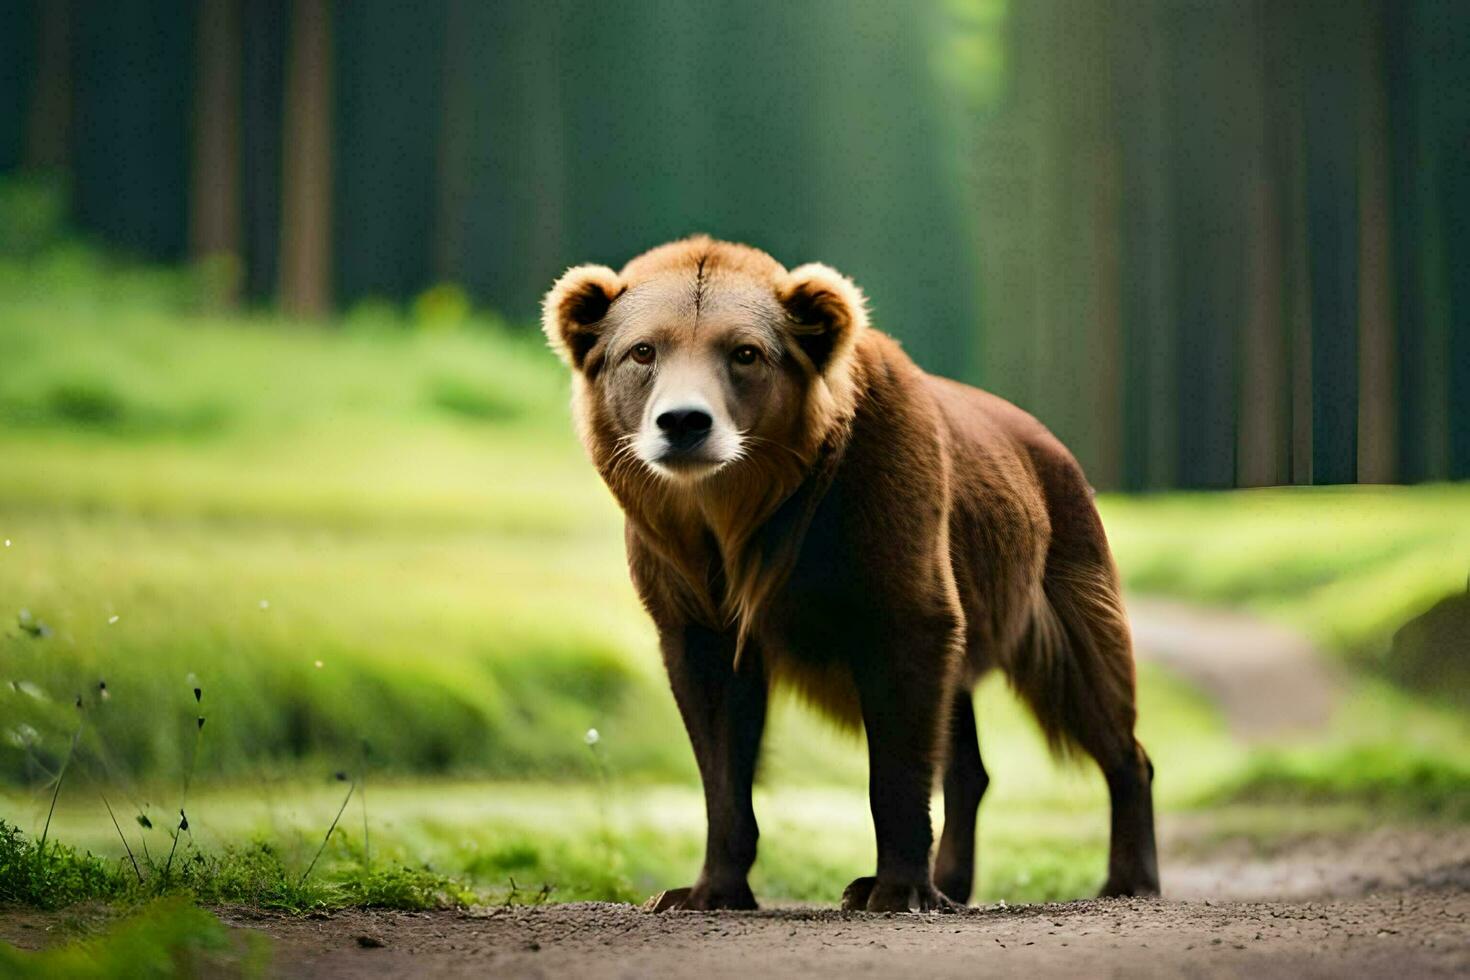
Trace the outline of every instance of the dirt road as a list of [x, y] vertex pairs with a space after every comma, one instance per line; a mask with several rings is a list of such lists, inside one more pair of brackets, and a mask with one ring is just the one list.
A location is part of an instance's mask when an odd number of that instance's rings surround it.
[[1158, 663], [1190, 682], [1216, 702], [1232, 734], [1250, 743], [1312, 733], [1327, 724], [1338, 696], [1338, 680], [1330, 660], [1301, 634], [1242, 612], [1210, 608], [1161, 598], [1130, 596], [1127, 603], [1138, 659]]
[[279, 918], [235, 923], [265, 930], [276, 939], [275, 967], [283, 977], [695, 977], [703, 979], [763, 977], [1158, 976], [1234, 977], [1395, 977], [1465, 976], [1470, 970], [1470, 892], [1461, 887], [1397, 891], [1335, 901], [1298, 903], [1110, 900], [1009, 908], [989, 907], [954, 915], [875, 915], [808, 909], [737, 913], [647, 913], [630, 906], [587, 904], [497, 910], [476, 915], [445, 913], [345, 914], [321, 921]]
[[[1274, 978], [1470, 976], [1470, 827], [1385, 828], [1362, 835], [1321, 835], [1280, 842], [1269, 857], [1231, 843], [1191, 858], [1189, 847], [1165, 846], [1166, 899], [1093, 901], [1027, 906], [987, 905], [956, 914], [871, 915], [811, 907], [774, 907], [755, 913], [646, 912], [634, 906], [593, 903], [418, 913], [357, 911], [306, 917], [246, 909], [215, 910], [230, 926], [264, 933], [273, 939], [272, 976], [287, 978], [517, 977], [658, 978], [922, 976], [1135, 977], [1165, 976]], [[0, 940], [36, 949], [76, 933], [76, 913], [0, 912]]]

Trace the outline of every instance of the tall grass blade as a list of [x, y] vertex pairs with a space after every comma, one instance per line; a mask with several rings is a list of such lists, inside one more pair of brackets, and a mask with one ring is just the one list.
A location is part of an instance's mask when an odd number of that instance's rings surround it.
[[[57, 775], [47, 816], [37, 851], [36, 861], [38, 868], [43, 858], [50, 827], [64, 779], [68, 771], [76, 750], [85, 721], [84, 715], [73, 734], [67, 754]], [[80, 709], [80, 698], [77, 705]]]
[[105, 795], [99, 794], [113, 824], [120, 838], [140, 884], [143, 882], [143, 877], [132, 851], [109, 803]]
[[298, 885], [304, 884], [324, 850], [357, 786], [355, 779], [349, 786], [348, 791], [343, 800], [338, 812], [327, 831], [322, 842], [313, 858], [299, 880]]

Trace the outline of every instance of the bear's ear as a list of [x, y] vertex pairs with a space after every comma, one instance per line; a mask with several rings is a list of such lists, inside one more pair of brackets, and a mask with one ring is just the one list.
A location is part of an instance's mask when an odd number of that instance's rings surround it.
[[588, 354], [595, 345], [601, 333], [601, 323], [611, 304], [626, 288], [613, 269], [600, 265], [583, 265], [568, 269], [546, 295], [542, 305], [542, 325], [550, 345], [569, 366], [580, 370]]
[[852, 281], [828, 266], [818, 263], [809, 263], [793, 269], [777, 282], [776, 296], [788, 315], [787, 329], [820, 374], [842, 361], [855, 345], [859, 336], [868, 324], [865, 296]]

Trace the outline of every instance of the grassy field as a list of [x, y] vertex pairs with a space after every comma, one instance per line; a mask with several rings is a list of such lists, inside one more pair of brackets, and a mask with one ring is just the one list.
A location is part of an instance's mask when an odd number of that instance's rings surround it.
[[1101, 505], [1120, 566], [1132, 590], [1179, 596], [1211, 604], [1243, 607], [1302, 629], [1325, 647], [1370, 660], [1382, 655], [1394, 630], [1450, 593], [1465, 591], [1470, 573], [1470, 486], [1436, 485], [1411, 488], [1363, 487], [1296, 488], [1138, 497], [1106, 496]]
[[[649, 783], [647, 776], [626, 776], [579, 742], [586, 778], [580, 782], [369, 779], [365, 794], [354, 797], [322, 862], [327, 881], [351, 882], [366, 868], [365, 832], [373, 867], [425, 869], [451, 876], [493, 899], [503, 898], [512, 877], [523, 887], [553, 883], [558, 898], [636, 898], [696, 874], [704, 838], [701, 795], [689, 781]], [[1002, 685], [989, 682], [978, 697], [994, 790], [987, 796], [982, 890], [993, 898], [1061, 898], [1095, 889], [1105, 863], [1106, 797], [1100, 779], [1087, 770], [1054, 767], [1022, 711]], [[787, 705], [769, 734], [769, 761], [756, 804], [762, 819], [762, 856], [754, 881], [763, 894], [830, 902], [872, 855], [861, 749], [851, 737], [828, 731]], [[345, 796], [345, 784], [325, 777], [314, 782], [286, 776], [216, 783], [192, 794], [188, 809], [191, 830], [183, 846], [211, 854], [256, 838], [271, 841], [289, 866], [304, 867]], [[1185, 806], [1234, 769], [1230, 746], [1209, 706], [1177, 683], [1152, 671], [1146, 672], [1144, 737], [1154, 745], [1159, 766], [1177, 774], [1160, 789], [1166, 806]], [[106, 780], [75, 784], [64, 796], [51, 826], [55, 838], [98, 853], [122, 853], [115, 832], [99, 802]], [[144, 839], [155, 856], [168, 848], [181, 787], [164, 783], [113, 800], [150, 815], [153, 830], [127, 828], [135, 850]], [[47, 814], [49, 793], [0, 796], [26, 828], [37, 834]], [[682, 743], [682, 731], [670, 728], [666, 738]]]
[[[635, 896], [689, 879], [697, 868], [703, 821], [689, 751], [659, 670], [652, 634], [625, 579], [618, 512], [571, 437], [565, 377], [535, 336], [471, 314], [452, 290], [435, 291], [407, 310], [369, 304], [332, 326], [203, 313], [208, 286], [185, 272], [116, 271], [85, 249], [0, 268], [0, 725], [0, 815], [36, 838], [43, 830], [57, 775], [71, 759], [50, 837], [118, 859], [123, 848], [100, 800], [108, 795], [134, 846], [167, 851], [187, 781], [190, 829], [179, 845], [190, 858], [268, 840], [291, 878], [310, 861], [345, 792], [332, 773], [367, 779], [324, 854], [316, 877], [344, 890], [371, 868], [431, 869], [486, 897], [551, 883], [556, 898]], [[1401, 623], [1463, 584], [1470, 561], [1470, 486], [1104, 498], [1101, 507], [1131, 588], [1247, 607], [1292, 624], [1364, 663]], [[1156, 668], [1141, 672], [1143, 735], [1158, 762], [1163, 811], [1237, 799], [1378, 807], [1459, 818], [1470, 739], [1465, 719], [1369, 679], [1356, 680], [1331, 732], [1313, 743], [1248, 751], [1229, 737], [1206, 699]], [[1096, 774], [1056, 768], [1008, 691], [993, 680], [980, 693], [981, 738], [994, 782], [982, 831], [982, 896], [1013, 900], [1074, 897], [1095, 888], [1103, 866], [1106, 823]], [[788, 704], [774, 722], [760, 804], [764, 831], [756, 888], [767, 895], [828, 900], [872, 858], [861, 747]]]

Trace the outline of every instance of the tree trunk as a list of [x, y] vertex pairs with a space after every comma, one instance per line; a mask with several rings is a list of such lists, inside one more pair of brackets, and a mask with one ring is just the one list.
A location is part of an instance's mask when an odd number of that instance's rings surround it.
[[1247, 68], [1242, 73], [1241, 90], [1243, 175], [1246, 179], [1241, 195], [1247, 216], [1245, 281], [1241, 301], [1243, 312], [1240, 339], [1240, 375], [1238, 387], [1237, 485], [1266, 486], [1290, 482], [1289, 376], [1288, 349], [1285, 337], [1284, 252], [1282, 237], [1282, 174], [1274, 164], [1271, 116], [1281, 98], [1272, 85], [1272, 67], [1265, 39], [1270, 28], [1266, 3], [1258, 2], [1250, 6]]
[[317, 317], [328, 312], [331, 297], [332, 173], [332, 53], [330, 0], [291, 0], [283, 136], [283, 174], [281, 240], [280, 301], [283, 309], [294, 316]]
[[1119, 310], [1124, 342], [1122, 393], [1125, 411], [1123, 486], [1131, 490], [1167, 488], [1174, 485], [1177, 459], [1177, 394], [1173, 366], [1175, 361], [1177, 256], [1173, 234], [1177, 218], [1171, 187], [1171, 137], [1168, 126], [1172, 85], [1167, 48], [1173, 37], [1169, 27], [1167, 0], [1147, 0], [1131, 6], [1115, 5], [1113, 35], [1116, 86], [1114, 123], [1121, 154], [1121, 210], [1118, 227], [1122, 255], [1119, 270]]
[[466, 230], [472, 190], [470, 136], [474, 131], [473, 74], [470, 26], [467, 17], [469, 0], [447, 0], [443, 63], [441, 71], [441, 117], [437, 149], [436, 212], [433, 230], [433, 274], [439, 282], [466, 282]]
[[1307, 190], [1309, 255], [1308, 272], [1313, 302], [1311, 364], [1312, 420], [1312, 483], [1318, 484], [1352, 483], [1357, 477], [1358, 355], [1359, 192], [1357, 130], [1358, 125], [1357, 34], [1361, 27], [1357, 13], [1347, 17], [1326, 6], [1311, 8], [1309, 41], [1304, 65], [1308, 81], [1305, 104], [1305, 151], [1309, 184]]
[[1359, 39], [1363, 61], [1358, 155], [1359, 171], [1359, 342], [1358, 481], [1365, 483], [1386, 483], [1394, 480], [1397, 455], [1395, 404], [1396, 346], [1392, 301], [1392, 248], [1389, 176], [1390, 153], [1384, 55], [1383, 7], [1375, 3], [1370, 12], [1371, 26]]
[[240, 281], [239, 264], [242, 251], [240, 198], [241, 56], [243, 41], [238, 0], [210, 0], [199, 5], [197, 31], [198, 56], [195, 93], [190, 222], [190, 256], [195, 260], [222, 258], [230, 264], [217, 299], [230, 306], [237, 301]]
[[70, 0], [47, 0], [39, 5], [35, 81], [28, 113], [23, 162], [28, 169], [60, 171], [70, 165], [70, 134], [73, 94], [71, 63], [72, 37], [72, 10]]

